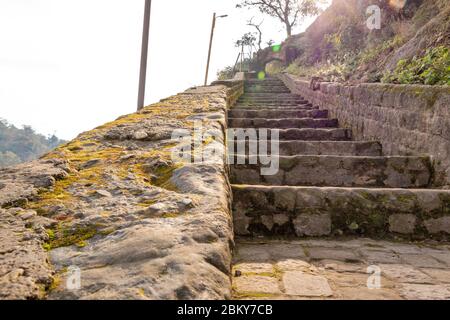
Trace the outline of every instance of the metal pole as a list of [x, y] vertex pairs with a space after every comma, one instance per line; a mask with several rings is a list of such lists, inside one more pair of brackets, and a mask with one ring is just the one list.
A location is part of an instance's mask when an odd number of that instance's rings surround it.
[[240, 52], [237, 57], [236, 61], [233, 68], [233, 72], [237, 71], [236, 70], [236, 66], [238, 65], [241, 54]]
[[214, 13], [213, 16], [212, 26], [210, 40], [208, 55], [207, 65], [206, 70], [205, 80], [204, 84], [206, 87], [208, 80], [208, 75], [209, 71], [210, 61], [212, 46], [213, 39], [215, 26], [216, 20], [216, 13]]
[[142, 42], [141, 55], [140, 76], [139, 83], [138, 104], [137, 111], [141, 110], [144, 106], [145, 94], [146, 79], [147, 69], [148, 51], [149, 39], [150, 19], [151, 13], [151, 0], [145, 0], [145, 7], [144, 20]]
[[244, 46], [242, 43], [241, 50], [241, 62], [240, 71], [243, 72], [243, 66], [244, 58], [243, 60], [244, 56]]

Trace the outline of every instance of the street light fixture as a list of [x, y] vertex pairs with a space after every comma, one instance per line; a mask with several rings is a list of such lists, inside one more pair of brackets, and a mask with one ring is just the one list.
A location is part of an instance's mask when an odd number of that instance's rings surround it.
[[145, 5], [144, 20], [142, 41], [141, 56], [140, 74], [139, 85], [138, 102], [137, 111], [141, 110], [144, 106], [145, 94], [146, 79], [147, 69], [148, 51], [149, 39], [150, 19], [151, 11], [151, 0], [145, 0]]
[[210, 64], [211, 53], [213, 40], [216, 21], [219, 18], [225, 18], [229, 16], [227, 15], [216, 16], [216, 13], [214, 13], [213, 16], [212, 26], [210, 40], [208, 55], [207, 65], [206, 70], [205, 80], [204, 84], [206, 87], [208, 80], [208, 76]]

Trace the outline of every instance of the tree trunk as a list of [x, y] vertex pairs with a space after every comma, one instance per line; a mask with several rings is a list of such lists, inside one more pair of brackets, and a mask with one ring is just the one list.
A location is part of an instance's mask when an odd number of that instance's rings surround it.
[[286, 30], [288, 39], [290, 36], [291, 38], [292, 32], [292, 28], [289, 22], [286, 22]]

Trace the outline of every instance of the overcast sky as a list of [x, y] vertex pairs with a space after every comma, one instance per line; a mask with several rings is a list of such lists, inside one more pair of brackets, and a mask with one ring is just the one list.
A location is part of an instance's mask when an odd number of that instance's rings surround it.
[[[18, 126], [30, 125], [42, 134], [55, 134], [60, 138], [71, 139], [80, 133], [112, 120], [121, 115], [134, 112], [136, 108], [144, 0], [0, 0], [0, 117]], [[229, 14], [228, 18], [220, 19], [217, 24], [209, 80], [214, 80], [219, 69], [234, 64], [238, 51], [233, 44], [244, 32], [253, 31], [245, 22], [253, 16], [263, 20], [256, 10], [235, 9], [237, 0], [153, 0], [146, 105], [203, 83], [212, 15], [215, 10], [219, 14]], [[263, 28], [266, 41], [272, 39], [278, 42], [285, 38], [283, 27], [277, 20], [265, 17]], [[299, 32], [305, 29], [313, 20], [309, 19], [294, 31]]]

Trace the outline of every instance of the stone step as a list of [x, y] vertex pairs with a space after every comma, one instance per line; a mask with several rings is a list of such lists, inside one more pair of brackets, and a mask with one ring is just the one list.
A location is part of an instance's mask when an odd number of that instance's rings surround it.
[[228, 126], [231, 128], [277, 128], [281, 129], [292, 128], [338, 128], [338, 119], [324, 119], [304, 118], [290, 119], [288, 118], [280, 119], [252, 118], [228, 118]]
[[238, 110], [236, 109], [243, 110], [249, 110], [266, 109], [270, 109], [276, 111], [278, 110], [283, 111], [295, 109], [296, 110], [313, 110], [320, 109], [316, 106], [313, 106], [309, 104], [295, 104], [269, 105], [265, 105], [257, 104], [259, 105], [245, 104], [238, 104], [234, 106], [233, 105], [232, 110]]
[[[348, 141], [352, 140], [352, 134], [351, 130], [342, 128], [322, 129], [314, 129], [308, 128], [302, 129], [292, 128], [290, 129], [277, 129], [279, 136], [279, 140], [291, 140], [314, 141]], [[256, 130], [256, 139], [259, 139], [259, 133], [258, 129], [254, 129]], [[269, 138], [271, 137], [270, 132], [273, 130], [269, 130]]]
[[[309, 155], [326, 155], [349, 156], [370, 156], [374, 157], [378, 156], [382, 156], [382, 145], [378, 142], [352, 141], [291, 141], [279, 141], [279, 154], [282, 156]], [[251, 141], [245, 140], [245, 150], [243, 154], [244, 155], [249, 152], [249, 144], [258, 148], [259, 148], [259, 142], [268, 147], [268, 151], [271, 151], [271, 141], [261, 141], [253, 140]], [[234, 153], [237, 153], [237, 143], [242, 141], [236, 140]]]
[[241, 97], [260, 97], [279, 98], [299, 98], [303, 99], [303, 97], [299, 95], [290, 93], [267, 93], [261, 92], [259, 93], [246, 93]]
[[260, 87], [257, 86], [253, 87], [245, 87], [244, 90], [245, 93], [263, 92], [270, 93], [291, 93], [291, 92], [288, 88], [279, 86], [280, 87]]
[[285, 84], [281, 82], [266, 82], [252, 83], [247, 82], [247, 83], [243, 86], [247, 88], [250, 87], [268, 88], [277, 87], [281, 87], [286, 88]]
[[[237, 164], [231, 165], [231, 182], [239, 184], [265, 185], [308, 186], [358, 187], [389, 188], [425, 188], [430, 186], [432, 176], [430, 159], [426, 157], [366, 157], [344, 156], [316, 156], [312, 155], [304, 156], [279, 156], [279, 168], [276, 174], [265, 176], [261, 175], [261, 169], [269, 166], [261, 165], [257, 156], [240, 157], [243, 164]], [[258, 164], [248, 164], [249, 162]]]
[[244, 104], [263, 105], [290, 105], [295, 104], [293, 105], [302, 104], [311, 104], [309, 101], [305, 100], [294, 100], [280, 101], [276, 100], [270, 101], [269, 100], [265, 101], [239, 101], [239, 100], [235, 102], [238, 104]]
[[274, 88], [287, 88], [284, 83], [247, 83], [243, 86], [246, 88], [263, 88], [267, 89]]
[[284, 110], [262, 109], [257, 109], [239, 110], [235, 109], [229, 111], [228, 114], [229, 118], [328, 118], [328, 110], [317, 110], [319, 109], [311, 110], [302, 110], [290, 109]]
[[253, 97], [241, 96], [238, 100], [238, 101], [251, 102], [270, 102], [274, 103], [281, 102], [292, 102], [305, 101], [306, 104], [308, 101], [300, 97], [284, 97], [280, 98], [270, 97]]
[[276, 79], [264, 80], [258, 80], [254, 79], [256, 80], [247, 80], [245, 81], [245, 85], [284, 85], [284, 82], [280, 80]]
[[260, 98], [254, 99], [252, 98], [248, 99], [240, 98], [237, 102], [237, 103], [241, 103], [260, 104], [266, 104], [264, 103], [273, 104], [293, 103], [298, 104], [305, 104], [310, 103], [306, 100], [298, 99], [267, 99], [263, 98], [259, 99]]
[[406, 237], [414, 239], [438, 238], [447, 237], [450, 233], [450, 190], [402, 189], [337, 188], [331, 187], [276, 187], [237, 185], [233, 185], [234, 228], [236, 235], [249, 236], [276, 236], [274, 235], [305, 237], [355, 235], [370, 237]]

